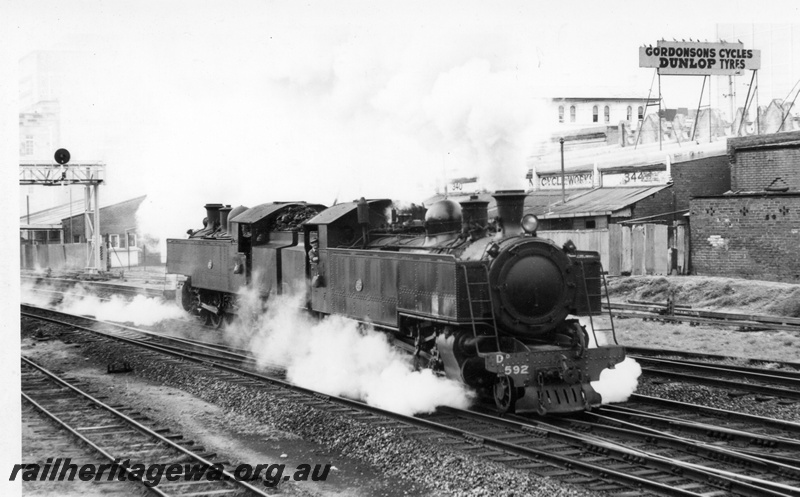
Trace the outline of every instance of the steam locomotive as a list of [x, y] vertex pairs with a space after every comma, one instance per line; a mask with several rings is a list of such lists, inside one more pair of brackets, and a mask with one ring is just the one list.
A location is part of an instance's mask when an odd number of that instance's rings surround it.
[[302, 202], [271, 202], [251, 208], [208, 204], [204, 228], [190, 231], [188, 239], [167, 240], [167, 269], [181, 280], [175, 296], [184, 309], [215, 327], [233, 318], [239, 310], [236, 293], [242, 286], [256, 289], [264, 298], [287, 292], [300, 283], [307, 295], [306, 308], [317, 315], [339, 314], [386, 330], [413, 349], [417, 360], [474, 389], [482, 398], [493, 399], [500, 412], [565, 413], [589, 409], [602, 401], [590, 383], [625, 358], [625, 349], [617, 345], [591, 347], [588, 333], [574, 315], [599, 315], [602, 272], [598, 253], [577, 250], [570, 242], [562, 247], [536, 235], [538, 220], [531, 214], [523, 215], [525, 193], [521, 191], [496, 191], [497, 216], [489, 220], [488, 202], [475, 197], [460, 203], [446, 199], [429, 206], [423, 220], [398, 222], [390, 199], [358, 200], [328, 207]]

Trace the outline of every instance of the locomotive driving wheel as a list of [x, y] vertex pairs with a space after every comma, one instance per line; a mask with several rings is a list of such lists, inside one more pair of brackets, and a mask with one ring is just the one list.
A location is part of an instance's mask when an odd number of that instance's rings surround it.
[[207, 317], [206, 324], [216, 329], [220, 328], [224, 321], [225, 314], [221, 307], [222, 305], [222, 301], [221, 294], [217, 292], [213, 292], [208, 297], [208, 304], [217, 307], [218, 312], [216, 313], [204, 309], [205, 314]]
[[192, 316], [201, 323], [205, 324], [207, 319], [206, 315], [206, 311], [200, 306], [201, 298], [198, 289], [193, 289], [190, 302], [187, 310], [190, 314]]
[[513, 379], [509, 376], [504, 375], [498, 377], [497, 381], [494, 385], [494, 397], [496, 405], [500, 413], [515, 413], [515, 405], [518, 398], [517, 388], [514, 385]]

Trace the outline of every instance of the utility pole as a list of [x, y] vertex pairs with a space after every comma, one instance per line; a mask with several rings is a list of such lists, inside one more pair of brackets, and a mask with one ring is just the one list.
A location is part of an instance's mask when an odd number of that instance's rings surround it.
[[566, 202], [565, 195], [565, 179], [564, 156], [564, 139], [562, 136], [559, 140], [560, 145], [561, 165], [561, 175], [562, 197], [562, 202], [564, 203]]

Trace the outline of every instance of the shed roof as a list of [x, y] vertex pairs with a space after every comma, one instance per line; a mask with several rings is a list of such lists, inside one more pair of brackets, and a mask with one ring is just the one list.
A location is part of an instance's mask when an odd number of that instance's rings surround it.
[[[142, 203], [145, 199], [146, 195], [145, 195], [113, 204], [100, 207], [100, 213], [101, 219], [106, 219], [110, 216], [115, 220], [135, 226], [136, 222], [136, 213]], [[76, 212], [71, 217], [74, 219], [77, 218], [83, 219], [84, 212]], [[66, 216], [61, 220], [62, 222], [69, 220], [70, 216]], [[108, 221], [103, 221], [104, 224]]]
[[[62, 222], [71, 219], [82, 218], [85, 214], [85, 200], [78, 200], [70, 203], [64, 204], [26, 215], [20, 216], [20, 223], [21, 229], [58, 229], [62, 226]], [[112, 210], [116, 216], [127, 216], [131, 219], [135, 219], [135, 213], [147, 195], [142, 196], [117, 203], [101, 205], [100, 210], [101, 218]]]
[[[79, 200], [32, 213], [29, 215], [20, 216], [20, 221], [21, 229], [30, 229], [38, 227], [51, 226], [56, 226], [60, 229], [62, 219], [71, 217], [69, 215], [83, 214], [85, 209], [84, 200]], [[23, 227], [24, 224], [28, 227]]]
[[544, 219], [552, 219], [591, 216], [610, 215], [666, 188], [671, 185], [661, 185], [652, 187], [622, 187], [600, 188], [588, 191], [582, 195], [570, 199], [565, 203], [560, 203], [549, 206], [549, 211], [539, 216]]
[[[562, 200], [562, 190], [538, 190], [540, 191], [528, 192], [524, 202], [524, 212], [534, 214], [540, 216], [548, 211], [549, 206], [558, 203]], [[467, 201], [471, 197], [468, 195], [449, 195], [437, 194], [425, 200], [424, 204], [427, 208], [434, 203], [446, 198], [459, 202]], [[488, 208], [490, 216], [496, 214], [496, 201], [490, 193], [478, 193], [478, 200], [489, 201]], [[566, 195], [568, 201], [582, 195], [590, 190], [567, 190]]]

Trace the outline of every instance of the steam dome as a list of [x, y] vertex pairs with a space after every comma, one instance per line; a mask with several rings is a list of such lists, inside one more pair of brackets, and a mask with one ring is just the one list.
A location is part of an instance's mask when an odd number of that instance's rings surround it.
[[445, 199], [435, 203], [427, 210], [425, 218], [425, 227], [428, 235], [435, 235], [441, 233], [458, 231], [461, 229], [462, 217], [462, 209], [459, 203], [449, 199]]

